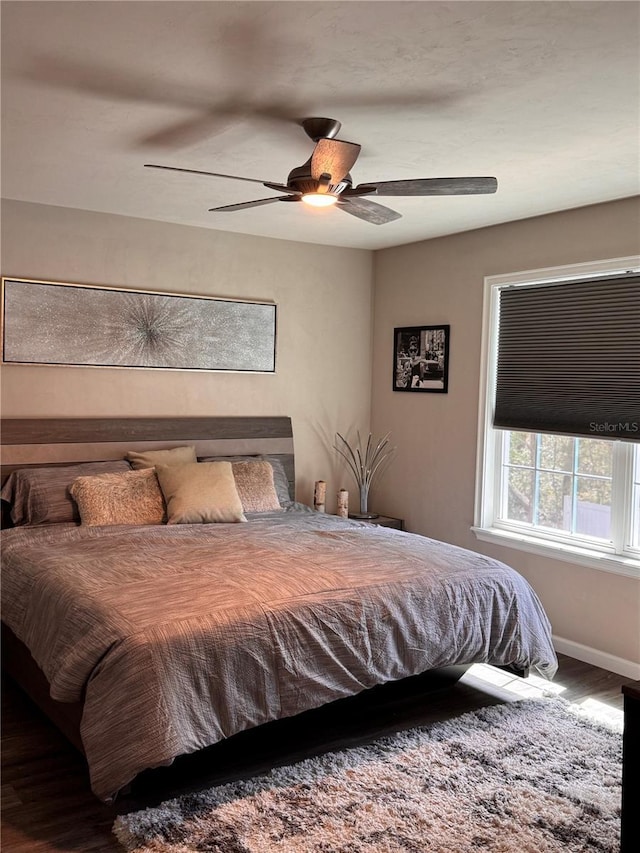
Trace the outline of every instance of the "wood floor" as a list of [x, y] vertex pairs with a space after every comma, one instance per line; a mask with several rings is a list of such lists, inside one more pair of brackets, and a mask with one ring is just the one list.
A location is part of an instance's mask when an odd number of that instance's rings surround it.
[[[172, 767], [143, 774], [130, 796], [121, 799], [111, 808], [100, 803], [90, 792], [85, 761], [8, 677], [3, 681], [2, 782], [2, 853], [64, 853], [121, 850], [110, 831], [115, 815], [154, 804], [189, 790], [252, 775], [324, 751], [365, 742], [381, 734], [456, 715], [489, 704], [513, 700], [529, 690], [528, 683], [487, 669], [488, 681], [469, 671], [457, 684], [427, 695], [422, 676], [386, 686], [286, 721], [277, 722], [241, 734], [196, 755], [177, 760]], [[561, 655], [560, 667], [555, 683], [565, 688], [561, 696], [575, 703], [589, 697], [622, 711], [621, 685], [630, 680]]]

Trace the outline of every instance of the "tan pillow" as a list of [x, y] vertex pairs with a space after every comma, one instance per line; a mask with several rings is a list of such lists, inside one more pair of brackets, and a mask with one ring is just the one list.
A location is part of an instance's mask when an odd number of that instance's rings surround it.
[[78, 477], [70, 487], [70, 491], [78, 506], [82, 525], [99, 526], [124, 524], [147, 525], [155, 525], [162, 524], [166, 518], [163, 498], [154, 469]]
[[265, 512], [282, 510], [274, 484], [274, 473], [271, 464], [265, 461], [244, 461], [232, 463], [233, 474], [244, 512]]
[[178, 465], [156, 465], [156, 472], [167, 506], [168, 524], [189, 523], [238, 522], [246, 521], [238, 491], [236, 487], [231, 464], [227, 462], [198, 463], [197, 462]]
[[157, 465], [172, 465], [188, 463], [197, 461], [195, 447], [191, 446], [183, 446], [174, 448], [161, 450], [152, 450], [140, 452], [130, 451], [126, 453], [126, 459], [130, 462], [131, 466], [134, 470], [153, 468]]

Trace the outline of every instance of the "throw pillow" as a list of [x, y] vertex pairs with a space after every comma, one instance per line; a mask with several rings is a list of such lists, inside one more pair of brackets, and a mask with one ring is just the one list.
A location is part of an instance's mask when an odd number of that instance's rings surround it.
[[162, 495], [154, 469], [147, 469], [117, 474], [105, 474], [77, 478], [72, 485], [70, 491], [78, 506], [82, 525], [100, 526], [126, 524], [141, 525], [153, 525], [162, 524], [165, 519], [165, 509]]
[[265, 461], [244, 461], [232, 463], [233, 474], [244, 512], [258, 512], [280, 511], [281, 507], [274, 485], [274, 473], [271, 464]]
[[197, 461], [195, 447], [191, 446], [183, 446], [167, 449], [143, 451], [142, 452], [130, 451], [126, 453], [126, 459], [130, 462], [131, 466], [134, 470], [153, 468], [157, 465], [171, 465], [188, 463]]
[[178, 465], [156, 465], [156, 472], [167, 506], [168, 524], [193, 523], [242, 522], [246, 520], [234, 478], [231, 464], [227, 462], [198, 463], [197, 462]]

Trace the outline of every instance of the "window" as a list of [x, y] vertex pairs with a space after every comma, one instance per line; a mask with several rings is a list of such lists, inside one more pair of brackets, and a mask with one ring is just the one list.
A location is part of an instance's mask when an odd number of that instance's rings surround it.
[[640, 550], [640, 450], [636, 448], [633, 484], [632, 523], [631, 521], [632, 536], [631, 543], [633, 547]]
[[[496, 448], [500, 463], [497, 475], [499, 490], [494, 512], [493, 527], [499, 529], [533, 535], [547, 541], [581, 546], [613, 554], [633, 554], [640, 544], [640, 453], [636, 447], [626, 443], [566, 436], [505, 431], [496, 436]], [[633, 507], [626, 532], [625, 525], [615, 524], [614, 520], [624, 518], [627, 505]], [[625, 488], [624, 470], [633, 468], [635, 480], [629, 480], [629, 488]]]
[[[580, 285], [581, 277], [591, 286], [615, 281], [618, 291], [626, 273], [640, 267], [640, 258], [627, 258], [614, 261], [494, 277], [486, 279], [483, 359], [475, 523], [474, 532], [481, 539], [636, 577], [640, 576], [640, 444], [630, 439], [640, 439], [640, 417], [636, 417], [640, 373], [635, 372], [635, 386], [628, 385], [628, 377], [616, 384], [617, 372], [613, 373], [611, 387], [631, 389], [624, 396], [624, 419], [602, 420], [601, 411], [608, 401], [595, 393], [600, 412], [589, 421], [591, 394], [582, 393], [579, 429], [564, 426], [573, 415], [569, 405], [561, 416], [549, 410], [549, 418], [558, 417], [558, 429], [545, 424], [545, 432], [535, 430], [541, 417], [545, 417], [543, 404], [532, 403], [532, 397], [565, 400], [564, 394], [547, 386], [535, 366], [540, 363], [537, 351], [526, 351], [520, 318], [514, 336], [507, 327], [507, 313], [500, 329], [501, 290], [508, 289], [510, 311], [516, 286], [527, 290], [524, 313], [530, 318], [531, 294], [539, 284], [543, 300], [553, 300], [551, 284], [577, 284], [577, 289], [557, 289], [560, 304], [567, 294], [591, 293]], [[517, 409], [510, 400], [517, 399], [519, 429], [505, 429], [503, 416], [502, 428], [495, 427], [496, 396], [509, 396], [509, 414]], [[621, 335], [627, 335], [624, 346], [632, 362], [640, 347], [640, 326], [630, 323], [631, 337], [623, 327], [613, 337], [618, 348]], [[558, 371], [550, 370], [552, 384], [561, 372], [563, 331], [555, 341], [542, 334], [547, 350], [551, 348], [558, 359]], [[640, 286], [636, 277], [628, 277], [632, 302], [640, 308]], [[576, 373], [576, 346], [571, 346], [570, 369]], [[524, 378], [524, 371], [513, 364], [518, 357], [531, 373]], [[527, 428], [527, 406], [533, 412], [532, 424]], [[610, 411], [619, 412], [619, 394]], [[500, 384], [502, 373], [506, 376], [507, 391]], [[600, 329], [593, 329], [594, 339], [600, 341]], [[579, 329], [580, 347], [586, 335]], [[581, 373], [578, 382], [589, 382]], [[535, 394], [527, 395], [532, 382]], [[621, 322], [629, 312], [628, 301]], [[536, 327], [531, 323], [533, 341]]]

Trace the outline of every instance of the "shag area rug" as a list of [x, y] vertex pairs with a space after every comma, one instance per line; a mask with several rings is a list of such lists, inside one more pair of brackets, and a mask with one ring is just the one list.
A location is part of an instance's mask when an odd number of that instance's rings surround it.
[[133, 853], [389, 853], [481, 853], [564, 853], [592, 851], [618, 853], [619, 833], [622, 733], [585, 718], [563, 699], [536, 699], [489, 707], [449, 720], [390, 736], [368, 745], [331, 753], [270, 771], [267, 775], [186, 795], [153, 808], [117, 818], [113, 830], [125, 849]]

